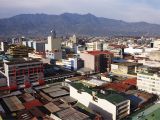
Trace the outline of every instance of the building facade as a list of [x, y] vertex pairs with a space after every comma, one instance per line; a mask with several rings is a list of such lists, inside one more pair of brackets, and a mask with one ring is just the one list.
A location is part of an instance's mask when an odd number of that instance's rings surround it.
[[49, 43], [45, 44], [46, 57], [50, 59], [53, 59], [58, 60], [62, 59], [62, 54], [61, 43], [61, 39], [56, 37], [56, 35], [55, 31], [50, 32], [52, 33], [52, 35], [48, 37], [48, 42]]
[[[98, 93], [94, 92], [90, 89], [86, 87], [81, 87], [80, 84], [76, 83], [70, 85], [70, 96], [76, 99], [81, 103], [87, 107], [103, 116], [105, 120], [118, 120], [123, 118], [130, 114], [130, 100], [123, 99], [122, 97], [117, 94], [111, 94], [105, 95], [104, 91], [98, 95]], [[116, 98], [113, 100], [114, 97], [117, 97], [120, 100], [116, 101]], [[77, 84], [79, 85], [74, 85]]]
[[160, 86], [159, 88], [160, 84], [160, 76], [157, 74], [150, 73], [140, 72], [142, 73], [138, 73], [137, 76], [137, 85], [138, 89], [151, 93], [155, 94], [160, 95]]
[[40, 61], [36, 59], [31, 59], [33, 60], [21, 60], [5, 62], [4, 65], [4, 73], [7, 78], [7, 84], [9, 87], [14, 89], [19, 88], [29, 87], [33, 85], [37, 85], [42, 84], [44, 83], [43, 76], [44, 76], [43, 71], [44, 71], [43, 68], [43, 63]]
[[110, 71], [111, 67], [111, 65], [113, 54], [111, 52], [105, 51], [89, 51], [81, 53], [80, 52], [80, 57], [83, 61], [84, 59], [84, 67], [87, 68], [94, 70], [96, 72], [101, 72]]
[[72, 70], [77, 70], [83, 67], [84, 63], [83, 65], [83, 60], [82, 60], [79, 58], [71, 58], [67, 59], [63, 59], [62, 62], [65, 68]]

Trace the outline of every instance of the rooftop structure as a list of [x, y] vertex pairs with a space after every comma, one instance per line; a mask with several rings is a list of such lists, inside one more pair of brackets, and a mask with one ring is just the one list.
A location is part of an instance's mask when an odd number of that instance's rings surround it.
[[122, 62], [124, 63], [115, 63], [111, 64], [111, 72], [115, 74], [121, 75], [125, 75], [136, 76], [136, 75], [138, 71], [140, 66], [142, 66], [142, 64], [138, 63], [126, 62]]
[[21, 45], [14, 45], [10, 47], [9, 50], [10, 55], [12, 55], [14, 57], [28, 57], [28, 53], [33, 52], [33, 48], [28, 47]]

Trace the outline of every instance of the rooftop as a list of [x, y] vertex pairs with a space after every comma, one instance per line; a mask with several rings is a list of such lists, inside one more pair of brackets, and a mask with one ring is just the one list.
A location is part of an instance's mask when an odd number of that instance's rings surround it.
[[61, 118], [63, 120], [88, 120], [89, 118], [90, 117], [85, 114], [80, 112], [73, 108], [67, 108], [67, 109], [57, 112], [57, 116]]
[[9, 65], [15, 64], [28, 63], [36, 62], [40, 62], [40, 60], [39, 59], [25, 58], [15, 58], [9, 61], [4, 62]]
[[105, 93], [102, 94], [100, 91], [100, 90], [94, 88], [90, 88], [90, 87], [84, 85], [84, 84], [76, 82], [77, 83], [71, 83], [72, 86], [78, 90], [82, 90], [82, 92], [86, 92], [92, 95], [93, 91], [94, 92], [98, 93], [96, 95], [98, 98], [105, 99], [110, 102], [114, 104], [117, 104], [125, 100], [126, 100], [126, 98], [116, 92], [112, 90], [105, 90]]
[[127, 62], [123, 62], [121, 63], [113, 63], [113, 64], [125, 66], [134, 66], [143, 65], [139, 63]]
[[95, 55], [106, 54], [113, 55], [113, 53], [108, 51], [87, 51], [88, 54]]

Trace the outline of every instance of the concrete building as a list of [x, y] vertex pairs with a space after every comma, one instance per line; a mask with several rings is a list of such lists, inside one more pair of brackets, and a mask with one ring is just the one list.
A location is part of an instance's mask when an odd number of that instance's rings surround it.
[[45, 52], [45, 42], [43, 41], [23, 41], [22, 44], [29, 47], [33, 48], [35, 52]]
[[153, 48], [159, 48], [160, 50], [160, 39], [156, 39], [158, 40], [154, 40], [154, 41], [150, 43], [150, 47]]
[[72, 70], [77, 70], [83, 67], [84, 65], [83, 59], [82, 61], [80, 58], [75, 57], [75, 58], [62, 59], [62, 62], [65, 68]]
[[130, 48], [125, 48], [124, 51], [124, 53], [137, 54], [138, 52], [138, 54], [143, 52], [143, 49], [141, 48], [134, 48], [130, 46], [128, 47]]
[[84, 67], [87, 68], [88, 68], [96, 72], [99, 72], [110, 71], [111, 66], [111, 62], [113, 55], [114, 54], [108, 51], [85, 51], [87, 52], [80, 53], [80, 57], [83, 61], [84, 59]]
[[33, 52], [33, 48], [22, 45], [12, 45], [9, 49], [8, 51], [10, 52], [8, 53], [14, 57], [28, 57], [28, 53], [29, 53]]
[[138, 89], [151, 93], [155, 94], [160, 95], [160, 87], [159, 89], [160, 82], [160, 78], [159, 74], [155, 73], [154, 73], [141, 72], [137, 74], [137, 85]]
[[123, 63], [115, 63], [111, 64], [111, 72], [116, 74], [127, 75], [127, 74], [136, 75], [138, 71], [138, 68], [143, 65], [139, 63], [125, 62], [121, 62]]
[[56, 35], [55, 31], [51, 31], [52, 35], [48, 37], [48, 42], [49, 43], [45, 44], [46, 57], [50, 59], [54, 59], [58, 60], [62, 59], [62, 54], [61, 43], [61, 39], [56, 37]]
[[86, 44], [87, 51], [92, 51], [99, 50], [103, 50], [103, 46], [102, 42], [96, 41], [97, 42], [86, 43], [85, 46]]
[[37, 85], [42, 84], [44, 83], [43, 78], [44, 74], [43, 76], [43, 63], [40, 61], [36, 59], [32, 59], [29, 58], [25, 59], [17, 59], [10, 61], [8, 61], [4, 62], [4, 73], [3, 73], [7, 78], [7, 85], [12, 89], [22, 88], [26, 87], [30, 87], [32, 85]]
[[1, 51], [7, 52], [7, 51], [9, 47], [8, 43], [6, 42], [1, 42]]
[[70, 88], [70, 96], [76, 99], [81, 103], [87, 107], [103, 116], [104, 119], [107, 120], [118, 120], [123, 118], [130, 114], [130, 100], [125, 99], [124, 97], [119, 94], [115, 93], [112, 93], [108, 91], [102, 90], [100, 90], [100, 92], [94, 90], [89, 87], [84, 85], [81, 83], [75, 82], [77, 83], [71, 83]]
[[156, 50], [158, 51], [153, 51], [148, 54], [150, 55], [148, 55], [150, 60], [159, 61], [160, 61], [160, 50]]

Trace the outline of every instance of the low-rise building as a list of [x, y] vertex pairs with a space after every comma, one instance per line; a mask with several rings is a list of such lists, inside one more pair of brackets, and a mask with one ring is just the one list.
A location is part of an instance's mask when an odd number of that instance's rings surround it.
[[142, 64], [138, 63], [126, 62], [122, 62], [124, 63], [115, 63], [111, 64], [111, 72], [116, 74], [127, 75], [127, 74], [136, 75], [140, 66], [142, 66]]
[[91, 88], [81, 83], [77, 82], [73, 83], [71, 83], [70, 88], [70, 96], [76, 99], [81, 103], [85, 105], [87, 107], [98, 113], [104, 117], [104, 119], [114, 120], [121, 119], [125, 117], [130, 114], [130, 100], [125, 99], [122, 95], [119, 94], [112, 91], [108, 91], [102, 90], [98, 91]]

